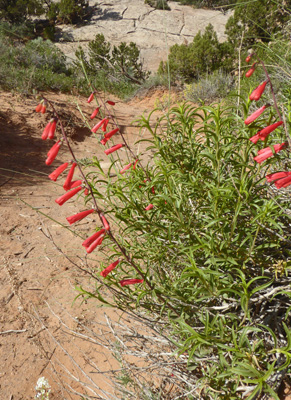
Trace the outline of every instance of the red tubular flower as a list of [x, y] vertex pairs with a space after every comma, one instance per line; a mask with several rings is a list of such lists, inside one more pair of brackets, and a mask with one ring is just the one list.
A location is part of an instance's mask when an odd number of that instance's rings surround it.
[[58, 204], [61, 205], [62, 205], [76, 194], [82, 189], [81, 185], [80, 187], [75, 188], [67, 192], [63, 195], [54, 201]]
[[47, 103], [45, 100], [42, 104], [42, 106], [40, 111], [43, 115], [46, 111]]
[[103, 225], [106, 231], [109, 231], [110, 230], [110, 226], [108, 222], [103, 214], [101, 214], [101, 217]]
[[107, 155], [108, 155], [118, 150], [124, 146], [126, 145], [123, 144], [119, 144], [115, 145], [108, 149], [103, 152]]
[[285, 171], [281, 171], [283, 172], [278, 172], [271, 174], [266, 175], [267, 182], [271, 183], [272, 182], [276, 181], [276, 180], [284, 178], [288, 176], [291, 176], [291, 172]]
[[105, 145], [108, 140], [119, 131], [119, 128], [116, 128], [111, 131], [105, 134], [103, 139], [101, 140], [101, 144]]
[[76, 222], [81, 220], [87, 216], [95, 211], [96, 210], [93, 209], [89, 210], [83, 211], [72, 216], [66, 218], [70, 225]]
[[103, 125], [102, 124], [102, 128], [101, 128], [103, 132], [106, 132], [107, 126], [109, 122], [109, 119], [106, 119]]
[[[258, 150], [258, 155], [253, 159], [257, 162], [260, 163], [269, 158], [273, 156], [273, 152], [271, 148], [269, 147], [262, 149], [259, 152]], [[274, 152], [277, 153], [286, 147], [287, 147], [288, 143], [286, 141], [285, 143], [277, 144], [274, 145]]]
[[146, 211], [150, 210], [155, 206], [153, 204], [149, 204], [145, 209]]
[[284, 188], [290, 185], [291, 185], [291, 176], [287, 176], [287, 177], [280, 179], [275, 182], [275, 185], [277, 189]]
[[257, 142], [260, 138], [263, 142], [267, 137], [271, 132], [272, 132], [278, 127], [283, 124], [283, 121], [280, 121], [266, 127], [261, 130], [254, 136], [250, 138], [250, 141], [254, 142], [252, 143], [257, 143]]
[[108, 100], [105, 102], [108, 103], [110, 105], [114, 106], [115, 104], [115, 102]]
[[80, 180], [72, 181], [69, 188], [70, 189], [74, 188], [81, 185], [83, 182], [81, 179]]
[[134, 284], [142, 283], [145, 280], [141, 279], [126, 279], [122, 280], [118, 283], [122, 284], [120, 285], [123, 286]]
[[119, 264], [120, 260], [118, 258], [118, 260], [111, 264], [102, 271], [100, 273], [101, 276], [105, 277]]
[[47, 125], [45, 127], [42, 134], [41, 138], [42, 140], [46, 140], [48, 137], [51, 126], [51, 121], [49, 121]]
[[252, 114], [243, 122], [247, 125], [248, 125], [255, 121], [265, 110], [268, 106], [269, 105], [264, 105], [258, 109]]
[[63, 187], [65, 191], [66, 189], [66, 191], [70, 189], [70, 187], [72, 180], [75, 168], [76, 168], [77, 164], [78, 163], [73, 162], [73, 163], [70, 169], [64, 184]]
[[93, 112], [90, 117], [90, 119], [94, 119], [96, 117], [99, 112], [100, 107], [97, 107]]
[[254, 89], [249, 98], [250, 98], [251, 101], [256, 100], [254, 101], [258, 101], [261, 97], [263, 93], [268, 82], [267, 80], [266, 80], [255, 89]]
[[42, 107], [42, 102], [41, 102], [36, 106], [35, 110], [37, 113], [41, 111]]
[[48, 134], [48, 138], [51, 139], [55, 138], [54, 137], [55, 132], [56, 128], [57, 120], [58, 119], [54, 118], [51, 123]]
[[104, 124], [107, 119], [105, 118], [103, 119], [96, 124], [91, 130], [93, 133], [96, 133], [99, 128]]
[[68, 162], [65, 163], [60, 166], [54, 171], [49, 175], [49, 178], [54, 181], [56, 181], [59, 176], [68, 166]]
[[253, 63], [252, 67], [247, 71], [245, 75], [247, 78], [251, 76], [254, 72], [256, 67], [256, 63]]
[[88, 247], [102, 235], [106, 232], [105, 229], [102, 229], [97, 232], [96, 232], [85, 240], [82, 244], [82, 246], [87, 247]]
[[134, 171], [136, 168], [136, 166], [139, 160], [137, 158], [133, 166]]
[[45, 165], [51, 165], [52, 163], [55, 159], [59, 151], [61, 145], [61, 141], [59, 139], [59, 141], [55, 143], [49, 151], [47, 155], [49, 155], [48, 156], [45, 163], [47, 164]]
[[120, 174], [124, 174], [127, 170], [131, 168], [132, 164], [133, 163], [131, 163], [127, 164], [124, 168], [121, 169]]
[[90, 254], [97, 246], [101, 245], [104, 238], [104, 236], [100, 236], [98, 239], [93, 242], [90, 246], [86, 247], [85, 248], [87, 253]]
[[88, 99], [87, 100], [88, 103], [91, 103], [94, 98], [94, 93], [91, 93]]

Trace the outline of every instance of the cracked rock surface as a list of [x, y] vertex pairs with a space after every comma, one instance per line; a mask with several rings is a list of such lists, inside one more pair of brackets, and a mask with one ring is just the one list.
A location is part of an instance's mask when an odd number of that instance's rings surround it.
[[225, 26], [230, 14], [224, 14], [215, 10], [195, 9], [189, 6], [183, 6], [176, 2], [169, 1], [170, 11], [156, 10], [145, 4], [143, 0], [90, 0], [90, 6], [96, 7], [94, 14], [90, 21], [85, 25], [77, 27], [75, 26], [61, 26], [61, 32], [58, 37], [59, 41], [58, 45], [68, 57], [74, 58], [75, 49], [80, 45], [86, 49], [87, 43], [95, 38], [96, 34], [103, 33], [107, 41], [110, 41], [113, 45], [117, 45], [121, 42], [135, 42], [141, 51], [141, 57], [146, 68], [152, 71], [156, 71], [161, 60], [166, 60], [169, 47], [175, 44], [190, 43], [199, 30], [203, 32], [206, 26], [210, 23], [213, 25], [220, 41], [224, 41], [226, 37], [224, 33]]

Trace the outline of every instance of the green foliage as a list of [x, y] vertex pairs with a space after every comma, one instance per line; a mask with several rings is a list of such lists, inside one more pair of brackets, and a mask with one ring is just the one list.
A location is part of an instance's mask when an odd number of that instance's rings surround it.
[[88, 58], [81, 47], [76, 52], [77, 61], [75, 63], [78, 73], [85, 73], [89, 78], [92, 84], [99, 82], [96, 87], [100, 87], [100, 83], [103, 90], [108, 90], [121, 96], [125, 97], [131, 94], [149, 77], [150, 73], [144, 70], [142, 64], [139, 59], [141, 53], [134, 42], [127, 44], [123, 42], [118, 46], [112, 47], [110, 43], [106, 41], [103, 34], [97, 34], [94, 40], [88, 43]]
[[47, 17], [51, 20], [61, 23], [67, 24], [76, 23], [82, 21], [90, 16], [89, 1], [87, 0], [62, 0], [56, 3], [52, 2], [50, 5], [47, 13]]
[[170, 8], [168, 4], [168, 0], [145, 0], [144, 2], [152, 7], [154, 7], [156, 9], [166, 10], [170, 10]]
[[212, 102], [216, 100], [225, 98], [234, 87], [234, 80], [230, 74], [226, 74], [220, 71], [217, 71], [211, 75], [208, 75], [192, 83], [185, 86], [184, 94], [187, 99], [195, 103], [207, 103]]
[[0, 19], [3, 19], [13, 23], [19, 23], [23, 22], [30, 16], [36, 15], [40, 15], [44, 11], [43, 6], [43, 0], [0, 0]]
[[[245, 396], [237, 387], [248, 387], [250, 398], [262, 393], [268, 393], [278, 400], [273, 382], [281, 371], [291, 364], [291, 339], [289, 307], [291, 294], [288, 284], [291, 266], [289, 245], [290, 219], [285, 212], [289, 200], [271, 194], [264, 177], [279, 160], [287, 160], [284, 152], [270, 159], [262, 166], [251, 160], [258, 148], [249, 141], [249, 137], [268, 124], [273, 116], [272, 111], [248, 128], [242, 121], [250, 111], [251, 102], [243, 103], [243, 117], [238, 116], [235, 107], [209, 106], [194, 108], [186, 103], [173, 108], [153, 126], [153, 114], [141, 118], [140, 127], [147, 130], [151, 137], [147, 142], [152, 156], [139, 154], [143, 168], [130, 169], [125, 175], [119, 174], [119, 159], [112, 157], [109, 171], [103, 169], [99, 160], [93, 159], [91, 168], [95, 166], [98, 172], [88, 174], [94, 194], [101, 202], [108, 218], [114, 221], [114, 236], [130, 256], [130, 261], [122, 256], [119, 246], [108, 237], [104, 239], [105, 246], [110, 245], [110, 259], [122, 258], [121, 264], [104, 279], [114, 290], [114, 301], [119, 308], [148, 310], [153, 320], [163, 321], [164, 335], [170, 336], [179, 353], [187, 355], [189, 376], [196, 379], [195, 388], [200, 387], [200, 399], [241, 399]], [[144, 284], [134, 287], [127, 287], [118, 295], [119, 281], [127, 277], [140, 277], [137, 268], [145, 277]], [[282, 131], [273, 136], [272, 142], [281, 139]], [[145, 210], [150, 202], [154, 207], [150, 211]], [[279, 264], [284, 266], [278, 275]]]
[[[210, 73], [220, 68], [228, 69], [230, 64], [229, 61], [225, 62], [226, 55], [228, 50], [225, 44], [220, 44], [217, 38], [217, 35], [210, 23], [206, 28], [203, 34], [199, 31], [197, 35], [194, 37], [193, 42], [188, 45], [184, 44], [180, 45], [176, 44], [170, 48], [170, 53], [168, 59], [171, 81], [189, 82], [206, 73]], [[168, 68], [167, 63], [161, 62], [158, 72], [160, 75], [167, 74]]]
[[0, 48], [1, 52], [0, 59], [0, 88], [7, 90], [16, 90], [25, 93], [30, 93], [34, 90], [53, 90], [70, 91], [76, 84], [76, 80], [73, 78], [71, 70], [67, 68], [64, 54], [50, 41], [45, 41], [41, 38], [36, 39], [29, 42], [25, 45], [21, 44], [15, 47], [14, 43], [9, 41], [7, 37], [0, 36]]
[[225, 10], [234, 6], [237, 0], [172, 0], [178, 2], [183, 5], [191, 5], [197, 7], [213, 8], [217, 9], [217, 8], [221, 7]]
[[269, 42], [275, 34], [282, 32], [288, 21], [290, 21], [290, 17], [291, 1], [289, 0], [282, 2], [270, 0], [257, 0], [255, 1], [238, 4], [235, 10], [234, 15], [230, 17], [226, 25], [226, 33], [228, 36], [228, 41], [235, 47], [239, 46], [242, 41], [244, 47], [252, 47], [257, 41]]

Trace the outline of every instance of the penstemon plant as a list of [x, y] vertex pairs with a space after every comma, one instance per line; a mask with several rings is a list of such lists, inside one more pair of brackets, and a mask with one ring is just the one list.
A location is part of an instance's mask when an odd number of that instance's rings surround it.
[[[152, 126], [151, 119], [154, 111], [147, 117], [140, 117], [139, 124], [142, 129], [146, 129], [151, 138], [140, 140], [148, 145], [146, 153], [136, 154], [120, 130], [111, 109], [115, 104], [111, 101], [102, 102], [95, 90], [89, 95], [88, 104], [95, 99], [97, 104], [86, 123], [94, 134], [103, 132], [100, 144], [111, 163], [106, 171], [97, 158], [85, 162], [77, 159], [53, 103], [44, 98], [35, 110], [42, 113], [43, 107], [52, 107], [53, 117], [44, 130], [42, 140], [53, 139], [58, 126], [62, 134], [48, 153], [46, 164], [52, 165], [63, 142], [71, 151], [72, 161], [67, 160], [48, 176], [55, 181], [71, 166], [63, 186], [65, 191], [56, 201], [60, 206], [73, 197], [84, 195], [85, 205], [92, 201], [93, 207], [67, 217], [68, 224], [74, 224], [93, 213], [98, 215], [100, 223], [82, 243], [88, 255], [101, 249], [107, 254], [107, 262], [92, 274], [97, 284], [93, 294], [78, 287], [80, 297], [94, 298], [123, 310], [135, 312], [154, 324], [155, 328], [170, 339], [177, 352], [187, 357], [187, 372], [191, 386], [191, 398], [186, 384], [179, 398], [222, 399], [263, 399], [271, 397], [277, 400], [279, 387], [290, 370], [291, 348], [290, 311], [291, 307], [290, 272], [290, 221], [288, 197], [280, 194], [291, 184], [291, 171], [278, 171], [276, 167], [287, 163], [290, 143], [288, 131], [290, 121], [284, 122], [278, 106], [270, 77], [262, 60], [251, 54], [246, 61], [257, 58], [245, 75], [250, 78], [261, 65], [267, 77], [250, 95], [242, 105], [244, 116], [239, 118], [233, 106], [212, 105], [195, 108], [185, 103], [172, 108]], [[251, 113], [254, 103], [263, 101], [267, 88], [272, 98]], [[112, 295], [103, 298], [103, 286], [110, 288]], [[126, 162], [121, 161], [120, 148], [126, 156]], [[73, 181], [77, 169], [82, 178]], [[262, 149], [257, 150], [261, 139], [264, 143]], [[91, 127], [95, 117], [100, 120]]]

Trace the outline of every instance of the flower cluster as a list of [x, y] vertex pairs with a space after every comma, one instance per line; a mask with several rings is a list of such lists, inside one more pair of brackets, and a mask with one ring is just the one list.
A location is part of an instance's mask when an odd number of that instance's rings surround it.
[[[282, 143], [273, 145], [262, 149], [258, 151], [257, 156], [253, 158], [259, 164], [271, 157], [275, 154], [288, 147], [288, 141]], [[278, 110], [277, 111], [280, 120], [271, 124], [260, 130], [253, 136], [249, 139], [252, 143], [256, 144], [259, 140], [266, 141], [269, 135], [280, 126], [284, 125]], [[284, 172], [279, 172], [272, 174], [266, 175], [267, 182], [271, 183], [275, 183], [275, 185], [278, 189], [287, 187], [291, 184], [291, 180], [290, 176], [291, 172], [286, 171]], [[259, 101], [264, 92], [266, 87], [268, 83], [272, 86], [270, 80], [266, 71], [267, 79], [263, 82], [255, 89], [253, 91], [249, 97], [250, 101]], [[269, 104], [265, 104], [254, 112], [254, 113], [247, 117], [245, 121], [244, 120], [245, 125], [250, 125], [262, 115], [266, 108], [270, 106]], [[255, 72], [258, 62], [255, 62], [250, 69], [246, 72], [245, 76], [249, 77]], [[250, 62], [250, 61], [254, 54], [250, 54], [246, 59], [246, 62]]]
[[45, 377], [40, 377], [38, 380], [35, 388], [36, 392], [35, 399], [38, 400], [49, 400], [49, 395], [51, 391], [51, 389], [50, 385], [48, 381]]
[[[82, 244], [88, 254], [94, 251], [97, 247], [101, 245], [106, 234], [113, 238], [109, 223], [101, 209], [98, 207], [86, 178], [83, 173], [81, 168], [71, 148], [61, 123], [60, 126], [62, 133], [62, 138], [58, 139], [48, 152], [46, 161], [45, 162], [48, 166], [52, 164], [58, 155], [62, 144], [66, 142], [73, 157], [73, 160], [64, 162], [49, 175], [50, 180], [56, 181], [65, 170], [69, 168], [68, 172], [63, 185], [64, 193], [54, 201], [60, 206], [76, 195], [82, 192], [86, 196], [91, 193], [94, 204], [93, 208], [82, 211], [66, 218], [70, 225], [82, 220], [92, 213], [97, 213], [102, 224], [102, 228], [87, 238]], [[100, 128], [105, 133], [100, 143], [105, 146], [108, 141], [117, 133], [119, 132], [119, 128], [117, 127], [107, 132], [107, 127], [109, 123], [110, 117], [105, 117], [95, 124], [91, 130], [95, 134]], [[45, 127], [41, 137], [43, 140], [54, 139], [58, 121], [58, 117], [53, 106], [52, 106], [54, 116]], [[112, 263], [100, 273], [102, 277], [106, 277], [122, 260], [119, 259]], [[145, 279], [140, 279], [133, 278], [119, 281], [121, 286], [142, 283]], [[48, 104], [52, 104], [46, 100], [42, 100], [34, 110], [45, 114]], [[105, 149], [104, 153], [108, 155], [126, 146], [126, 143], [121, 143]], [[124, 174], [127, 170], [136, 168], [138, 160], [136, 159], [134, 163], [129, 163], [121, 169], [120, 174]], [[91, 114], [90, 119], [94, 119], [99, 113], [100, 107], [98, 106]], [[76, 169], [79, 169], [83, 179], [79, 179], [73, 180]], [[95, 93], [91, 93], [87, 101], [89, 103], [94, 99]], [[114, 101], [107, 100], [106, 103], [111, 106], [115, 105]], [[146, 207], [146, 210], [152, 209], [152, 205]]]

